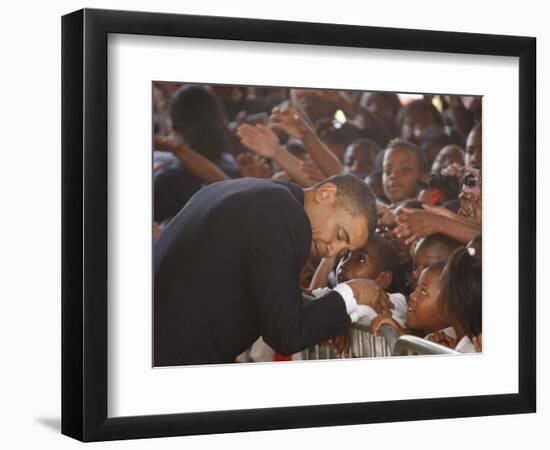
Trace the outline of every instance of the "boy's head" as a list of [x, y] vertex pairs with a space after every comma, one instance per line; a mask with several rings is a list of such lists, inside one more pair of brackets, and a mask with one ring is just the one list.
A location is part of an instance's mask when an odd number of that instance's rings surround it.
[[462, 246], [459, 242], [454, 240], [446, 235], [437, 233], [426, 237], [420, 240], [414, 249], [413, 260], [413, 264], [411, 276], [414, 286], [418, 281], [419, 277], [423, 270], [430, 265], [442, 261], [447, 261], [451, 254], [457, 247]]
[[347, 146], [344, 156], [344, 167], [347, 173], [352, 173], [363, 178], [367, 177], [374, 169], [376, 157], [381, 147], [373, 141], [365, 138], [355, 139], [350, 145]]
[[431, 167], [431, 172], [435, 174], [439, 175], [443, 169], [449, 166], [454, 163], [456, 163], [463, 167], [464, 163], [464, 152], [460, 146], [456, 145], [447, 145], [440, 150], [433, 163]]
[[373, 234], [369, 239], [367, 244], [360, 249], [350, 252], [346, 258], [340, 262], [336, 270], [337, 281], [340, 283], [357, 278], [363, 278], [375, 280], [381, 288], [386, 289], [391, 285], [395, 274], [399, 268], [399, 260], [397, 252], [390, 242], [377, 234]]
[[416, 289], [410, 295], [406, 323], [407, 327], [411, 329], [422, 330], [425, 332], [433, 332], [447, 327], [448, 323], [439, 315], [437, 302], [440, 292], [440, 276], [446, 263], [442, 261], [430, 265], [421, 272]]
[[383, 181], [384, 191], [389, 200], [394, 204], [415, 197], [418, 189], [419, 183], [427, 177], [428, 169], [425, 156], [421, 150], [415, 145], [405, 141], [399, 140], [392, 140], [384, 153], [383, 168]]
[[474, 168], [481, 169], [482, 165], [482, 129], [481, 125], [476, 125], [470, 132], [468, 135], [466, 145], [465, 166]]

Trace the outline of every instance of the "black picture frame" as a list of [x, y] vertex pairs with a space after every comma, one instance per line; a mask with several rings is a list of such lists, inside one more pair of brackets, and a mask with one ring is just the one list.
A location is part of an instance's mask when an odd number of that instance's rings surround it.
[[[536, 38], [527, 37], [432, 31], [232, 18], [84, 9], [62, 17], [62, 433], [83, 441], [92, 441], [339, 425], [536, 412], [536, 329], [535, 310], [536, 286]], [[518, 393], [463, 397], [339, 404], [107, 418], [107, 269], [108, 265], [107, 230], [107, 37], [109, 33], [300, 44], [489, 55], [514, 56], [519, 58], [519, 289], [519, 380]]]

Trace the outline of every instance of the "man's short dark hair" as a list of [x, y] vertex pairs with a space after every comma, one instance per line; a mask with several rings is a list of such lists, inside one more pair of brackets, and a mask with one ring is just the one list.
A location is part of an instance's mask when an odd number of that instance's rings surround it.
[[317, 188], [329, 182], [337, 185], [336, 206], [344, 209], [353, 216], [361, 215], [368, 219], [368, 230], [369, 236], [373, 235], [375, 231], [377, 223], [377, 212], [375, 195], [362, 178], [352, 174], [335, 175], [313, 186]]

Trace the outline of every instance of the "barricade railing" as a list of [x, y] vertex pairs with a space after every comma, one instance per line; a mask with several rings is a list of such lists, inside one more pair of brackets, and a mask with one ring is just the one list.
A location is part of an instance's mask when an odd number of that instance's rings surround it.
[[412, 353], [419, 355], [454, 354], [459, 354], [459, 352], [434, 342], [411, 335], [400, 336], [395, 345], [393, 352], [393, 356], [404, 356]]
[[350, 333], [350, 348], [348, 353], [338, 356], [332, 347], [328, 345], [316, 345], [302, 352], [302, 359], [307, 360], [316, 360], [346, 358], [363, 358], [376, 357], [403, 356], [411, 354], [423, 355], [440, 354], [457, 354], [458, 352], [436, 343], [411, 335], [406, 335], [399, 337], [398, 333], [393, 328], [388, 325], [382, 325], [379, 330], [379, 335], [374, 336], [370, 332], [370, 321], [360, 320], [351, 326]]

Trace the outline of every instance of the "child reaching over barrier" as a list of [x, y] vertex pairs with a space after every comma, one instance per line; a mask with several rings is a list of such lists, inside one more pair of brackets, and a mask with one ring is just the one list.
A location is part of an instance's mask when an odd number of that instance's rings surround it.
[[[399, 269], [399, 257], [393, 245], [386, 239], [374, 233], [369, 239], [367, 244], [361, 248], [349, 253], [347, 257], [341, 261], [336, 269], [336, 278], [338, 283], [343, 283], [350, 280], [360, 278], [373, 280], [383, 291], [391, 290], [392, 283]], [[398, 323], [404, 326], [407, 312], [407, 303], [404, 295], [398, 292], [387, 294], [393, 307], [388, 313]], [[334, 260], [328, 262], [325, 258], [319, 266], [313, 289], [313, 295], [321, 295], [324, 288], [328, 283], [328, 276], [327, 269], [334, 264]], [[369, 306], [358, 308], [357, 312], [360, 317], [361, 324], [369, 326], [372, 320], [379, 315], [379, 311]], [[345, 353], [349, 345], [348, 335], [333, 338], [331, 342], [337, 353]]]

